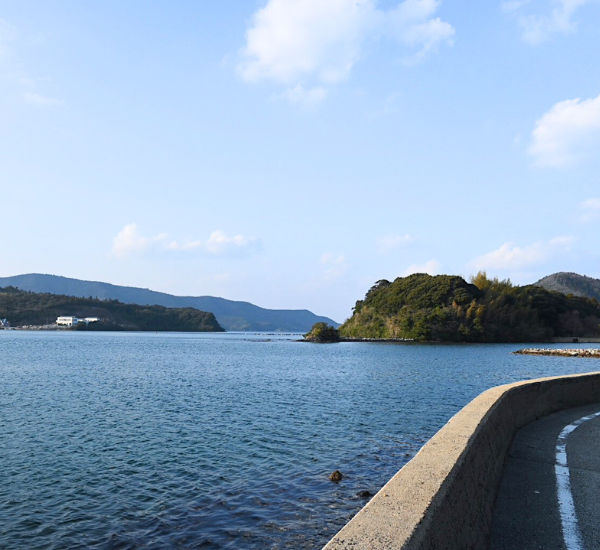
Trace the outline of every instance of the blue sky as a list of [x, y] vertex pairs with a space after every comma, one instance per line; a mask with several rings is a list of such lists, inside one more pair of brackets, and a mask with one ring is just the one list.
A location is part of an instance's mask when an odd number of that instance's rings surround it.
[[481, 270], [523, 285], [560, 270], [599, 277], [600, 177], [600, 1], [596, 0], [546, 0], [479, 2], [452, 0], [328, 0], [116, 1], [0, 0], [0, 209], [3, 233], [0, 243], [0, 276], [39, 272], [148, 288], [183, 295], [215, 295], [272, 308], [306, 308], [342, 322], [375, 281], [420, 272], [472, 275]]

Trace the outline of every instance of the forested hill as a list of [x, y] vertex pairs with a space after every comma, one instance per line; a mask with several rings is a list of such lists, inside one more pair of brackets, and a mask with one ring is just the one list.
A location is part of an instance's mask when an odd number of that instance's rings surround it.
[[341, 336], [351, 338], [402, 338], [429, 341], [503, 342], [548, 341], [554, 337], [600, 337], [600, 304], [594, 299], [570, 296], [535, 286], [514, 286], [507, 280], [489, 279], [485, 273], [480, 273], [469, 283], [459, 276], [416, 274], [390, 282], [386, 280], [378, 281], [368, 292], [364, 300], [357, 301], [351, 318], [340, 327]]
[[95, 317], [102, 319], [100, 323], [90, 324], [89, 328], [116, 330], [155, 331], [210, 332], [224, 331], [213, 314], [192, 308], [168, 308], [161, 306], [142, 306], [122, 303], [115, 300], [103, 300], [24, 291], [12, 287], [0, 288], [0, 319], [7, 319], [11, 326], [46, 325], [55, 322], [58, 316]]
[[35, 274], [25, 274], [9, 277], [0, 278], [0, 287], [13, 286], [23, 290], [82, 297], [93, 297], [103, 299], [115, 299], [125, 303], [143, 305], [160, 305], [172, 308], [181, 308], [190, 307], [214, 313], [219, 324], [227, 331], [268, 331], [307, 332], [315, 322], [325, 322], [337, 327], [338, 323], [326, 317], [316, 315], [309, 310], [275, 310], [262, 308], [248, 302], [234, 301], [212, 296], [176, 296], [141, 288], [120, 286], [102, 282], [87, 281], [53, 275]]
[[534, 284], [548, 290], [560, 292], [567, 294], [572, 294], [576, 296], [583, 296], [600, 300], [600, 280], [570, 272], [559, 272], [545, 277]]

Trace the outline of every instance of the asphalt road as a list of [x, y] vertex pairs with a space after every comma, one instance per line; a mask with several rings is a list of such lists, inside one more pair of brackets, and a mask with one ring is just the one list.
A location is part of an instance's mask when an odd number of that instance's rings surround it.
[[[545, 417], [526, 426], [517, 433], [509, 454], [494, 512], [490, 546], [491, 550], [523, 550], [544, 549], [591, 550], [600, 549], [600, 415], [584, 421], [575, 428], [563, 429], [581, 418], [600, 412], [600, 404], [562, 411]], [[557, 444], [560, 435], [566, 446], [568, 472], [566, 493], [564, 472], [558, 485], [555, 467], [557, 460]], [[568, 507], [571, 493], [575, 514]], [[571, 486], [568, 492], [568, 480]]]

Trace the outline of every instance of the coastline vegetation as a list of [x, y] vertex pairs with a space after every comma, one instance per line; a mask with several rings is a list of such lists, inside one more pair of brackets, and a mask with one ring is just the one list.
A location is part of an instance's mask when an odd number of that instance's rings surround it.
[[303, 335], [306, 341], [318, 343], [332, 343], [340, 341], [340, 335], [338, 330], [334, 327], [324, 322], [316, 322], [309, 332]]
[[460, 276], [417, 274], [391, 281], [383, 280], [377, 281], [362, 300], [357, 301], [352, 316], [338, 329], [342, 338], [400, 338], [421, 341], [476, 342], [509, 342], [548, 341], [555, 337], [600, 337], [600, 305], [596, 299], [563, 294], [532, 285], [516, 286], [508, 279], [489, 278], [485, 272], [480, 272], [467, 282]]
[[45, 293], [37, 293], [20, 290], [14, 287], [0, 288], [0, 318], [6, 318], [12, 327], [52, 325], [59, 316], [96, 317], [101, 320], [97, 323], [90, 323], [87, 327], [76, 325], [72, 330], [122, 330], [147, 331], [219, 332], [225, 331], [217, 321], [213, 313], [201, 311], [191, 307], [181, 308], [169, 308], [161, 306], [144, 306], [122, 303], [116, 300], [102, 300], [90, 297], [83, 298]]

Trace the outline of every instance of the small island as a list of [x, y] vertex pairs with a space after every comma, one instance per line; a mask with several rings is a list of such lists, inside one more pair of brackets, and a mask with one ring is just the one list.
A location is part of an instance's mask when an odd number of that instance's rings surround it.
[[323, 322], [316, 322], [309, 332], [304, 335], [305, 341], [317, 343], [334, 343], [340, 341], [340, 334], [336, 328]]

